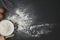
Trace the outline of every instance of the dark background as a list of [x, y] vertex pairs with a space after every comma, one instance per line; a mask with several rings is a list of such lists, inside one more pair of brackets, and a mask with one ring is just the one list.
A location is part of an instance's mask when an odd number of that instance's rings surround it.
[[[55, 25], [53, 30], [52, 33], [48, 34], [45, 36], [43, 36], [39, 38], [24, 38], [20, 36], [19, 35], [20, 39], [16, 36], [14, 39], [10, 39], [12, 40], [59, 40], [60, 38], [59, 39], [60, 32], [59, 34], [60, 30], [60, 23], [59, 16], [60, 18], [59, 11], [58, 9], [60, 8], [58, 7], [59, 5], [58, 6], [59, 2], [58, 0], [57, 1], [53, 0], [55, 1], [51, 0], [19, 0], [19, 2], [22, 1], [21, 3], [23, 3], [25, 5], [30, 5], [28, 4], [33, 5], [33, 8], [35, 12], [36, 17], [37, 15], [37, 19], [36, 23], [43, 22], [51, 23], [55, 23], [57, 25]], [[3, 6], [1, 2], [0, 0], [0, 6]], [[14, 1], [15, 0], [13, 0], [13, 1]]]

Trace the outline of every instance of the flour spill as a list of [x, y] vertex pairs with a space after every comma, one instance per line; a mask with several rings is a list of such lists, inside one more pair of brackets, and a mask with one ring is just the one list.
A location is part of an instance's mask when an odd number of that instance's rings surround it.
[[32, 19], [33, 20], [32, 16], [31, 18], [29, 14], [31, 13], [26, 13], [24, 12], [28, 9], [24, 9], [22, 12], [20, 9], [17, 9], [16, 12], [16, 14], [11, 16], [9, 15], [7, 19], [12, 21], [13, 23], [17, 23], [18, 25], [17, 24], [18, 28], [17, 31], [20, 32], [20, 31], [23, 32], [29, 36], [34, 37], [38, 37], [44, 34], [46, 34], [50, 32], [51, 32], [51, 28], [53, 27], [53, 24], [47, 24], [49, 23], [42, 24], [38, 25], [40, 24], [31, 26], [31, 24], [33, 23]]

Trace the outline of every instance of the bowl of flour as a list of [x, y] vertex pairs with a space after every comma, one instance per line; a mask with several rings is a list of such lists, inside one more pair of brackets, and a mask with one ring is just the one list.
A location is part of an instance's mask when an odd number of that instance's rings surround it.
[[0, 35], [4, 36], [8, 36], [11, 35], [14, 31], [14, 27], [13, 23], [8, 20], [2, 20], [0, 23]]

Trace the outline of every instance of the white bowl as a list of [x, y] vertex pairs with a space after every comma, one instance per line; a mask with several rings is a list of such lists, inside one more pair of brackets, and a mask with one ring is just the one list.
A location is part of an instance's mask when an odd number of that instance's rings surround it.
[[8, 20], [2, 20], [0, 23], [0, 35], [4, 36], [8, 36], [11, 35], [14, 31], [14, 27], [13, 23]]

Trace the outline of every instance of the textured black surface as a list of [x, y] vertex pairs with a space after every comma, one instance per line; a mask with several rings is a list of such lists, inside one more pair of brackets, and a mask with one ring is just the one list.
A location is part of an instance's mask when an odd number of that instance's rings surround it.
[[[56, 27], [55, 25], [54, 28], [52, 32], [53, 33], [48, 34], [45, 36], [43, 36], [39, 38], [26, 38], [22, 37], [18, 34], [16, 32], [16, 36], [14, 38], [10, 38], [9, 40], [59, 40], [59, 32], [60, 28], [59, 30], [60, 26], [59, 24], [60, 24], [59, 20], [60, 22], [59, 18], [60, 17], [59, 14], [58, 10], [59, 12], [58, 7], [58, 1], [49, 0], [51, 1], [45, 0], [18, 0], [18, 2], [16, 0], [12, 0], [15, 2], [14, 6], [17, 6], [15, 5], [19, 4], [19, 1], [21, 5], [23, 3], [25, 5], [33, 5], [33, 6], [35, 13], [34, 13], [37, 17], [36, 21], [34, 22], [37, 24], [39, 24], [39, 22], [43, 22], [46, 23], [44, 22], [51, 23], [56, 23]], [[3, 5], [0, 0], [0, 6], [4, 6]], [[17, 2], [17, 4], [15, 3]], [[8, 40], [8, 39], [7, 39], [7, 40]]]

